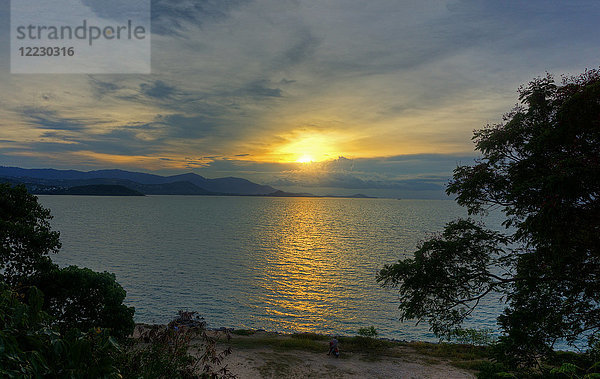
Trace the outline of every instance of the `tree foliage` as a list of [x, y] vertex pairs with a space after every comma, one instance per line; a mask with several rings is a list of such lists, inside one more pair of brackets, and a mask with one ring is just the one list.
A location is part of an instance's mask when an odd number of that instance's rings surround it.
[[384, 285], [398, 286], [400, 291], [400, 300], [403, 319], [416, 319], [428, 321], [435, 334], [447, 336], [471, 313], [481, 299], [493, 290], [504, 284], [503, 278], [493, 273], [492, 268], [502, 260], [502, 244], [507, 243], [507, 238], [496, 232], [489, 231], [471, 220], [458, 220], [448, 224], [442, 234], [422, 243], [412, 257], [400, 261], [396, 264], [384, 267], [379, 274], [379, 279]]
[[29, 194], [24, 186], [12, 186], [6, 183], [0, 183], [0, 280], [12, 286], [25, 282], [51, 266], [50, 253], [57, 253], [61, 246], [59, 240], [59, 233], [51, 230], [49, 222], [51, 218], [50, 211], [41, 206], [34, 195]]
[[113, 274], [95, 272], [89, 269], [73, 266], [61, 269], [51, 261], [50, 254], [57, 253], [60, 248], [59, 233], [52, 230], [49, 223], [52, 217], [49, 210], [39, 204], [37, 197], [28, 193], [24, 186], [13, 186], [9, 184], [0, 184], [0, 279], [10, 287], [24, 294], [28, 286], [36, 286], [44, 292], [45, 301], [43, 307], [63, 333], [74, 328], [84, 331], [97, 327], [107, 329], [116, 337], [123, 338], [132, 333], [134, 325], [133, 317], [134, 309], [124, 305], [125, 291], [117, 282]]
[[505, 116], [502, 123], [488, 126], [474, 132], [474, 142], [481, 155], [474, 165], [457, 167], [447, 189], [448, 194], [455, 194], [457, 203], [466, 207], [470, 215], [481, 215], [492, 209], [500, 209], [505, 216], [505, 235], [486, 230], [470, 221], [451, 222], [441, 235], [423, 243], [411, 258], [383, 268], [378, 278], [384, 285], [399, 286], [402, 302], [400, 306], [403, 318], [416, 318], [429, 321], [436, 333], [442, 335], [461, 323], [480, 298], [490, 292], [497, 291], [505, 295], [508, 305], [499, 320], [507, 356], [515, 364], [532, 364], [538, 356], [547, 354], [560, 338], [572, 343], [585, 336], [600, 333], [600, 146], [600, 70], [590, 70], [579, 76], [564, 78], [561, 85], [557, 85], [551, 75], [535, 79], [519, 89], [519, 104]]
[[133, 319], [134, 309], [123, 304], [126, 292], [116, 280], [115, 275], [107, 272], [100, 273], [86, 268], [80, 268], [76, 266], [70, 266], [62, 269], [56, 268], [42, 275], [38, 283], [39, 287], [44, 289], [45, 298], [44, 309], [55, 318], [55, 324], [59, 326], [60, 330], [65, 331], [76, 328], [84, 331], [97, 327], [108, 329], [113, 336], [122, 339], [130, 335], [133, 331], [135, 325]]
[[120, 377], [114, 358], [118, 351], [118, 345], [109, 334], [101, 330], [93, 330], [86, 333], [75, 331], [63, 334], [51, 326], [49, 316], [42, 310], [43, 298], [42, 292], [33, 286], [28, 290], [28, 302], [23, 302], [21, 295], [7, 288], [5, 284], [0, 284], [0, 376], [9, 378], [38, 377], [78, 377], [115, 378]]

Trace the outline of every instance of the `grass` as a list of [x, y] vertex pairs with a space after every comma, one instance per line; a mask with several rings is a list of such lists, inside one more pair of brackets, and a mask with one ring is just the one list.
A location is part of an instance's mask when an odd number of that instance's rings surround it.
[[232, 339], [227, 343], [234, 348], [247, 349], [263, 348], [267, 347], [277, 351], [284, 351], [297, 350], [313, 352], [320, 352], [327, 351], [327, 342], [322, 339], [301, 338], [297, 335], [292, 335], [291, 338], [282, 338], [282, 336], [273, 333], [247, 334], [238, 334], [234, 332], [233, 333]]
[[253, 335], [257, 332], [255, 330], [247, 329], [239, 329], [237, 330], [233, 330], [231, 333], [235, 335], [246, 336]]
[[284, 354], [273, 353], [269, 354], [264, 354], [265, 363], [257, 368], [260, 372], [262, 377], [286, 377], [293, 366], [298, 364], [302, 361], [300, 359], [294, 356], [289, 354]]
[[385, 340], [368, 337], [360, 336], [356, 336], [354, 337], [340, 337], [339, 340], [340, 344], [342, 344], [345, 350], [351, 352], [367, 352], [372, 351], [378, 353], [385, 354], [390, 349], [399, 346], [399, 343]]
[[[297, 350], [313, 352], [328, 352], [328, 341], [332, 338], [328, 336], [312, 333], [299, 333], [288, 335], [281, 335], [273, 333], [261, 333], [257, 334], [246, 331], [239, 332], [233, 331], [232, 339], [229, 343], [232, 347], [245, 348], [247, 349], [268, 347], [281, 351]], [[360, 336], [354, 337], [338, 337], [343, 353], [360, 353], [396, 356], [391, 350], [399, 345], [399, 343], [390, 341]]]
[[295, 333], [290, 335], [290, 337], [298, 339], [302, 339], [320, 341], [328, 341], [332, 338], [330, 336], [314, 333]]
[[490, 350], [488, 347], [463, 344], [449, 343], [437, 343], [413, 342], [405, 345], [411, 348], [419, 355], [425, 357], [430, 357], [423, 360], [427, 363], [434, 364], [433, 360], [436, 359], [438, 364], [440, 360], [448, 361], [452, 366], [463, 369], [474, 371], [480, 371], [489, 365]]
[[412, 342], [405, 345], [412, 348], [421, 355], [445, 359], [453, 361], [456, 360], [458, 361], [484, 359], [489, 357], [489, 348], [482, 346], [476, 346], [463, 344], [445, 343]]
[[[347, 359], [355, 355], [361, 360], [371, 362], [378, 361], [387, 357], [400, 358], [413, 361], [415, 360], [428, 365], [434, 365], [446, 362], [458, 368], [477, 371], [488, 366], [489, 349], [485, 347], [451, 343], [399, 342], [362, 336], [346, 337], [342, 336], [338, 338], [340, 345], [340, 359]], [[325, 354], [328, 350], [328, 342], [332, 337], [314, 333], [298, 333], [287, 335], [282, 335], [275, 333], [258, 333], [248, 330], [232, 331], [232, 338], [228, 344], [235, 349], [252, 349], [269, 348], [279, 354], [294, 351], [302, 351]], [[274, 362], [269, 362], [263, 370], [272, 374], [277, 374], [285, 371], [290, 363], [287, 358]]]

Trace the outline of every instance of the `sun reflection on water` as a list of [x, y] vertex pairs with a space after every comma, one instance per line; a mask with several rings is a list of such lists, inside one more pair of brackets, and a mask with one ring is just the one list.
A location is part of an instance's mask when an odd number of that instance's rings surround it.
[[[267, 243], [267, 250], [272, 253], [266, 256], [262, 267], [264, 271], [259, 279], [262, 290], [256, 303], [264, 306], [273, 323], [283, 323], [287, 325], [286, 329], [302, 331], [315, 331], [315, 325], [328, 330], [336, 330], [339, 325], [351, 322], [360, 322], [358, 314], [352, 315], [352, 310], [362, 309], [364, 295], [355, 290], [364, 281], [357, 269], [360, 263], [353, 260], [353, 255], [349, 252], [355, 249], [350, 245], [356, 243], [356, 234], [349, 228], [340, 228], [342, 221], [332, 218], [331, 210], [327, 200], [318, 201], [304, 198], [294, 198], [281, 206], [281, 221], [276, 227], [260, 231], [260, 238]], [[350, 219], [346, 217], [343, 222], [354, 227], [361, 225], [361, 220]], [[336, 233], [332, 233], [332, 227], [336, 228]]]
[[[213, 197], [175, 197], [151, 196], [142, 198], [103, 198], [41, 197], [44, 204], [53, 210], [53, 227], [61, 231], [63, 250], [55, 259], [60, 266], [74, 264], [114, 273], [127, 292], [126, 302], [136, 308], [135, 318], [137, 322], [164, 323], [172, 319], [178, 309], [198, 310], [213, 327], [251, 328], [285, 332], [308, 331], [353, 335], [361, 327], [375, 325], [381, 336], [405, 339], [432, 339], [426, 325], [398, 321], [397, 296], [395, 291], [380, 288], [375, 279], [376, 273], [384, 264], [396, 261], [402, 251], [410, 251], [428, 233], [440, 230], [444, 223], [460, 215], [461, 210], [451, 201], [431, 202], [378, 199]], [[497, 313], [493, 303], [476, 322], [478, 327], [494, 327]]]

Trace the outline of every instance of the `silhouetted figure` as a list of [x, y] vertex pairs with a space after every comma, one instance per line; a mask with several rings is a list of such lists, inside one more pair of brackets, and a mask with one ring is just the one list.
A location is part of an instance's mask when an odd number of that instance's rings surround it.
[[339, 357], [339, 353], [338, 342], [337, 337], [334, 337], [329, 343], [329, 350], [328, 355], [329, 355], [333, 354], [337, 359]]

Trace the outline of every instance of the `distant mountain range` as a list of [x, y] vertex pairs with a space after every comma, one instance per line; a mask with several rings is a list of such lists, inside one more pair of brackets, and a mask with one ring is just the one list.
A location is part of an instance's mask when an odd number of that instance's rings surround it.
[[62, 190], [52, 190], [52, 194], [59, 195], [75, 195], [98, 196], [146, 196], [139, 192], [123, 186], [117, 185], [88, 185], [86, 186], [77, 186]]
[[[15, 184], [24, 184], [31, 193], [38, 194], [61, 195], [94, 195], [117, 196], [162, 195], [231, 195], [254, 196], [293, 197], [316, 197], [308, 193], [291, 193], [282, 191], [267, 185], [261, 185], [242, 178], [230, 177], [211, 179], [192, 173], [170, 176], [163, 176], [151, 174], [118, 170], [99, 170], [86, 172], [73, 170], [39, 169], [26, 169], [14, 167], [0, 167], [0, 182], [9, 182]], [[325, 196], [334, 197], [370, 198], [369, 196], [357, 194], [349, 196]]]
[[32, 193], [41, 194], [63, 194], [65, 190], [74, 187], [96, 186], [96, 191], [101, 186], [121, 186], [146, 195], [270, 195], [278, 190], [269, 186], [257, 184], [245, 179], [232, 177], [209, 179], [193, 173], [171, 176], [162, 176], [151, 174], [118, 170], [101, 170], [86, 172], [71, 170], [39, 169], [27, 169], [12, 167], [0, 167], [0, 178], [13, 183], [21, 183], [26, 185]]

